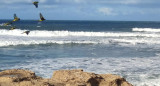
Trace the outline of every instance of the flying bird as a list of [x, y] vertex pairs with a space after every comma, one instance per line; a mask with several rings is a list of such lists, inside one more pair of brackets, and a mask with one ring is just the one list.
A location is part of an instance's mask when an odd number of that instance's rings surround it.
[[27, 35], [31, 32], [30, 31], [26, 31], [22, 33], [22, 34], [26, 33]]
[[14, 15], [14, 19], [13, 22], [18, 21], [21, 19], [17, 17], [15, 13]]
[[40, 12], [40, 20], [38, 21], [42, 21], [46, 20]]
[[38, 1], [34, 1], [33, 4], [34, 4], [36, 8], [38, 8], [38, 4], [39, 2]]

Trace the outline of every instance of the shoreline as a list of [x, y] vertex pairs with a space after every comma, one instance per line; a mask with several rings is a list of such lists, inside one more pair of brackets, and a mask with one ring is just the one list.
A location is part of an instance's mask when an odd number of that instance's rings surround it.
[[37, 76], [36, 75], [34, 72], [28, 70], [18, 69], [12, 69], [10, 70], [1, 71], [0, 74], [0, 86], [134, 86], [128, 82], [123, 78], [117, 75], [109, 74], [97, 74], [88, 72], [84, 72], [82, 69], [68, 70], [62, 70], [54, 71], [53, 76], [50, 78], [44, 78]]

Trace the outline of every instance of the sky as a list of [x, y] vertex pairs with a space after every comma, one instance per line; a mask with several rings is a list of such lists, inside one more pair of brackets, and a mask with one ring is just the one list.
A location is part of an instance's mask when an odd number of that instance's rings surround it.
[[160, 0], [37, 0], [39, 3], [39, 8], [35, 8], [35, 6], [31, 3], [35, 0], [0, 0], [0, 19], [13, 19], [13, 14], [16, 13], [18, 17], [19, 17], [24, 20], [38, 20], [39, 18], [39, 13], [42, 13], [44, 17], [48, 20], [99, 20], [106, 21], [110, 20], [124, 21], [160, 21]]

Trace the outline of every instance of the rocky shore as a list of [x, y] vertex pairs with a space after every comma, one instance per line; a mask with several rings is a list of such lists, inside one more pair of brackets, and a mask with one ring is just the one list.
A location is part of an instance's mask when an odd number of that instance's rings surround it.
[[85, 72], [82, 70], [59, 70], [54, 72], [52, 78], [47, 79], [37, 76], [36, 75], [34, 72], [28, 70], [16, 69], [11, 69], [13, 70], [9, 70], [1, 71], [0, 74], [0, 86], [134, 86], [129, 83], [123, 78], [119, 76], [111, 74], [97, 74], [93, 73]]

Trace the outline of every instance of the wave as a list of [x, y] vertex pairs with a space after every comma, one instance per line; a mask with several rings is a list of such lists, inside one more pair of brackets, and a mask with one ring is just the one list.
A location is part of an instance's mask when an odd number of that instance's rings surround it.
[[[151, 45], [156, 44], [160, 44], [160, 42], [156, 40], [160, 40], [160, 34], [156, 33], [152, 33], [134, 32], [86, 32], [80, 31], [82, 32], [74, 31], [76, 32], [70, 31], [55, 31], [39, 30], [35, 30], [31, 31], [29, 35], [23, 34], [22, 33], [27, 30], [23, 30], [17, 29], [15, 30], [6, 30], [4, 29], [0, 30], [0, 46], [20, 45], [40, 44], [73, 44], [110, 44], [125, 45], [131, 45], [144, 44]], [[135, 30], [134, 27], [133, 30]]]
[[[118, 58], [110, 57], [88, 58], [69, 58], [65, 57], [67, 58], [52, 58], [42, 59], [30, 60], [26, 63], [23, 63], [13, 66], [12, 69], [16, 69], [20, 68], [33, 70], [39, 75], [48, 78], [52, 75], [52, 72], [58, 69], [84, 69], [85, 71], [98, 73], [99, 74], [109, 73], [116, 74], [120, 75], [124, 77], [135, 86], [159, 86], [160, 84], [160, 82], [158, 82], [160, 78], [159, 76], [155, 76], [160, 74], [159, 67], [160, 62], [159, 61], [159, 57], [141, 58], [124, 58], [122, 57]], [[5, 66], [4, 66], [5, 68], [7, 67]], [[155, 66], [156, 65], [158, 66]]]
[[[143, 33], [142, 35], [142, 33], [138, 33], [137, 31], [137, 33], [129, 32], [87, 32], [79, 31], [81, 32], [75, 31], [76, 32], [70, 31], [55, 31], [39, 30], [33, 30], [33, 32], [32, 30], [28, 36], [30, 37], [57, 37], [62, 36], [60, 37], [69, 36], [81, 36], [96, 37], [94, 36], [99, 37], [160, 37], [160, 35], [158, 34]], [[6, 30], [2, 29], [4, 30], [0, 30], [0, 35], [5, 35], [20, 36], [27, 36], [26, 34], [21, 34], [25, 31], [27, 30], [22, 30], [18, 29], [14, 30]], [[137, 30], [133, 28], [133, 31], [135, 31]]]
[[151, 28], [133, 28], [132, 31], [141, 32], [160, 32], [160, 27], [159, 29]]
[[31, 45], [34, 44], [32, 45], [37, 44], [98, 44], [96, 42], [92, 41], [62, 41], [48, 40], [43, 40], [35, 41], [37, 40], [34, 40], [30, 41], [5, 41], [0, 43], [1, 48], [3, 46], [10, 46], [23, 45]]
[[159, 38], [155, 39], [156, 38], [111, 38], [95, 37], [81, 37], [83, 38], [79, 37], [61, 37], [47, 38], [43, 38], [39, 37], [41, 38], [33, 37], [13, 37], [9, 36], [11, 37], [0, 37], [0, 46], [4, 46], [17, 45], [28, 45], [37, 44], [35, 45], [44, 44], [100, 44], [113, 45], [117, 44], [116, 45], [126, 46], [133, 47], [130, 45], [153, 45], [155, 46], [156, 44], [160, 44], [160, 41], [156, 41], [159, 40], [160, 40]]

